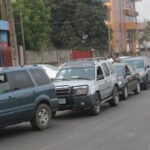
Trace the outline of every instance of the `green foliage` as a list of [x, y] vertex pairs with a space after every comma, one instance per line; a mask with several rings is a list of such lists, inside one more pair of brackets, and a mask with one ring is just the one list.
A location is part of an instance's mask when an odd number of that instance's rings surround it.
[[107, 10], [104, 6], [102, 1], [100, 0], [46, 0], [49, 4], [51, 7], [51, 19], [52, 37], [52, 41], [56, 47], [63, 48], [82, 49], [90, 49], [92, 48], [102, 50], [108, 49], [108, 29], [104, 22], [107, 16]]
[[22, 9], [23, 13], [24, 30], [25, 36], [26, 49], [35, 50], [39, 50], [43, 45], [47, 44], [50, 38], [50, 33], [51, 29], [49, 23], [51, 17], [50, 12], [50, 8], [45, 4], [43, 0], [17, 0], [17, 1], [13, 6], [16, 29], [18, 44], [22, 44], [21, 32], [20, 27], [20, 9]]

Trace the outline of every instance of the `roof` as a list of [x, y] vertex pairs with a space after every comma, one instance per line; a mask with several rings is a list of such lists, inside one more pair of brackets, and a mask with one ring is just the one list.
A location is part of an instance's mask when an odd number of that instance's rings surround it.
[[105, 60], [107, 59], [103, 58], [91, 58], [89, 59], [80, 59], [71, 61], [63, 65], [62, 68], [75, 67], [87, 67], [96, 65], [97, 63], [104, 62], [109, 62]]
[[41, 68], [41, 67], [34, 65], [36, 66], [32, 65], [28, 65], [26, 66], [12, 67], [0, 67], [0, 73], [3, 73], [15, 71], [25, 70], [28, 69], [26, 70], [31, 69]]
[[117, 66], [124, 66], [128, 64], [122, 62], [120, 63], [115, 63], [112, 65]]
[[147, 57], [144, 56], [137, 56], [133, 57], [125, 58], [122, 60], [126, 60], [129, 59], [127, 60], [136, 59], [143, 59]]

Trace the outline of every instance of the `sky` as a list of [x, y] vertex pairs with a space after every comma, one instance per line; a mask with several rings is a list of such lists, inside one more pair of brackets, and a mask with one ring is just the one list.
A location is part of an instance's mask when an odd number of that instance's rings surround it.
[[137, 2], [136, 5], [136, 9], [139, 13], [138, 21], [139, 19], [139, 21], [143, 21], [145, 19], [150, 20], [150, 0], [142, 0], [141, 2]]

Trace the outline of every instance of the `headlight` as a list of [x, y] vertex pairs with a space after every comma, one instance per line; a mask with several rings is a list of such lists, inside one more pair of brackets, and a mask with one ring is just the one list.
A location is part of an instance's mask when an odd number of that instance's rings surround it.
[[139, 72], [139, 75], [142, 76], [146, 73], [143, 72]]
[[124, 83], [122, 81], [118, 81], [118, 85], [120, 86]]
[[86, 95], [88, 92], [88, 86], [79, 86], [77, 87], [73, 87], [73, 89], [75, 93], [75, 95]]

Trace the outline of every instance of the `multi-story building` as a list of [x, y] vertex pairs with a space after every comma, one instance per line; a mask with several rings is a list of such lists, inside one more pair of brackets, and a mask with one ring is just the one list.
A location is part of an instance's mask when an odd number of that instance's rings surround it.
[[119, 53], [125, 50], [128, 51], [135, 53], [137, 49], [136, 39], [137, 23], [136, 18], [138, 15], [138, 14], [135, 10], [135, 2], [139, 1], [141, 0], [103, 0], [105, 4], [106, 6], [107, 4], [109, 15], [108, 20], [107, 22], [110, 26], [112, 30], [112, 37], [111, 46], [114, 52]]

